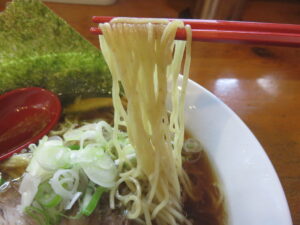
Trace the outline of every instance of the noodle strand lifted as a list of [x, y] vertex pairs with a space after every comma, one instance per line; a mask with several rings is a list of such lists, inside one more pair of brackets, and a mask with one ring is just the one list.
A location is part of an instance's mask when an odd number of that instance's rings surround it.
[[[147, 19], [143, 20], [125, 19], [116, 18], [109, 23], [99, 24], [104, 36], [99, 36], [101, 49], [112, 74], [113, 80], [113, 102], [115, 111], [113, 140], [120, 160], [118, 167], [120, 174], [116, 187], [111, 191], [110, 207], [115, 208], [115, 199], [128, 209], [128, 218], [139, 220], [148, 225], [153, 223], [162, 225], [166, 224], [190, 224], [182, 213], [181, 200], [181, 185], [188, 194], [191, 187], [190, 182], [182, 167], [181, 151], [184, 138], [184, 99], [189, 70], [191, 51], [191, 30], [189, 26], [185, 26], [187, 37], [187, 41], [175, 41], [175, 35], [178, 27], [184, 28], [183, 22], [179, 21], [155, 20]], [[117, 141], [119, 129], [125, 125], [129, 136], [129, 140], [136, 152], [137, 166], [133, 167], [126, 164], [126, 158], [122, 152], [123, 148]], [[126, 110], [122, 105], [119, 89], [122, 85], [128, 102]], [[168, 83], [170, 84], [171, 96], [171, 110], [167, 110]], [[128, 190], [127, 195], [121, 195], [118, 190], [123, 183]], [[181, 70], [183, 63], [183, 80], [180, 89], [178, 81]]]

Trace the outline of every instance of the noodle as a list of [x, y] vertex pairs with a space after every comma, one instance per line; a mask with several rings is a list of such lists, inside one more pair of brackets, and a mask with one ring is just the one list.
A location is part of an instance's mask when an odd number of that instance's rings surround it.
[[[142, 220], [148, 225], [153, 223], [160, 224], [189, 224], [182, 211], [181, 200], [181, 184], [191, 196], [191, 184], [182, 167], [181, 151], [184, 138], [184, 100], [189, 70], [191, 51], [191, 31], [189, 26], [184, 26], [181, 21], [168, 22], [167, 20], [139, 19], [125, 19], [117, 18], [109, 23], [99, 24], [104, 36], [99, 36], [101, 49], [112, 74], [113, 80], [113, 103], [115, 111], [113, 141], [119, 157], [119, 163], [118, 167], [120, 174], [116, 187], [110, 193], [110, 207], [115, 208], [115, 198], [128, 209], [128, 218]], [[129, 140], [136, 152], [137, 167], [130, 166], [125, 170], [126, 156], [122, 153], [123, 149], [117, 141], [119, 129], [125, 125], [127, 129]], [[186, 29], [187, 41], [174, 41], [176, 32], [178, 27]], [[166, 110], [167, 87], [169, 79], [171, 83], [171, 97], [172, 108], [170, 113]], [[123, 107], [120, 95], [120, 84], [124, 88], [124, 92], [128, 101], [127, 108]], [[180, 91], [178, 87], [178, 80], [184, 55], [183, 79]], [[125, 185], [130, 194], [120, 195], [118, 190], [121, 183]]]

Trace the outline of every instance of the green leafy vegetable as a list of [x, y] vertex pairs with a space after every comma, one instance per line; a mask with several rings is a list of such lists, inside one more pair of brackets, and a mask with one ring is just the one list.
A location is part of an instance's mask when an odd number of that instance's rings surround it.
[[107, 66], [100, 51], [83, 38], [72, 28], [64, 21], [57, 16], [39, 0], [14, 0], [8, 5], [6, 10], [0, 14], [0, 94], [19, 87], [36, 86], [42, 87], [50, 90], [58, 94], [63, 101], [67, 102], [79, 96], [85, 97], [106, 96], [110, 95], [111, 85], [111, 77]]

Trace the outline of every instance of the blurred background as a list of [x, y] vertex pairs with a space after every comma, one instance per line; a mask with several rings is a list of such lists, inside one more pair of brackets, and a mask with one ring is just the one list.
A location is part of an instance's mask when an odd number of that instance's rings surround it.
[[[91, 15], [114, 16], [156, 17], [185, 18], [217, 19], [228, 20], [238, 20], [249, 21], [268, 22], [287, 23], [300, 24], [300, 0], [211, 0], [153, 0], [149, 1], [145, 0], [44, 0], [48, 6], [54, 10], [58, 14], [74, 25], [77, 30], [87, 35], [91, 36], [87, 29], [81, 30], [82, 25], [86, 24], [89, 25]], [[78, 5], [71, 5], [64, 7], [52, 2], [68, 2], [86, 4], [84, 8]], [[0, 0], [4, 2], [7, 0]]]
[[[300, 225], [300, 118], [300, 48], [217, 43], [196, 42], [192, 43], [192, 60], [190, 77], [216, 95], [237, 113], [253, 132], [263, 146], [271, 160], [280, 178], [288, 200], [293, 219], [294, 225]], [[104, 16], [158, 17], [178, 18], [198, 18], [283, 23], [300, 24], [300, 0], [294, 0], [152, 0], [51, 0], [44, 3], [64, 19], [90, 42], [99, 47], [98, 38], [89, 32], [89, 28], [93, 25], [90, 18], [95, 15]], [[4, 10], [7, 0], [0, 0], [0, 10]], [[58, 1], [72, 3], [78, 4], [57, 3]]]
[[[300, 24], [300, 0], [210, 0], [153, 0], [149, 1], [145, 0], [42, 0], [59, 15], [70, 23], [80, 32], [89, 37], [92, 36], [87, 29], [91, 24], [91, 15], [112, 16], [156, 17], [214, 19], [227, 20], [239, 20], [246, 21], [269, 22], [285, 23]], [[0, 0], [0, 10], [3, 10], [8, 0]], [[84, 25], [87, 25], [84, 30]]]

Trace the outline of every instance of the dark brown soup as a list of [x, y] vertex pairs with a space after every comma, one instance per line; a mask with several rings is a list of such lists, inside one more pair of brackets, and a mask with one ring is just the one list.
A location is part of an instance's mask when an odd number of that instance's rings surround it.
[[186, 161], [184, 164], [184, 168], [188, 174], [191, 179], [194, 186], [194, 192], [196, 199], [192, 199], [188, 197], [185, 197], [184, 204], [184, 209], [186, 213], [188, 218], [192, 221], [193, 225], [227, 225], [227, 218], [224, 195], [223, 195], [221, 186], [215, 171], [214, 170], [205, 151], [202, 151], [198, 157], [194, 160]]

